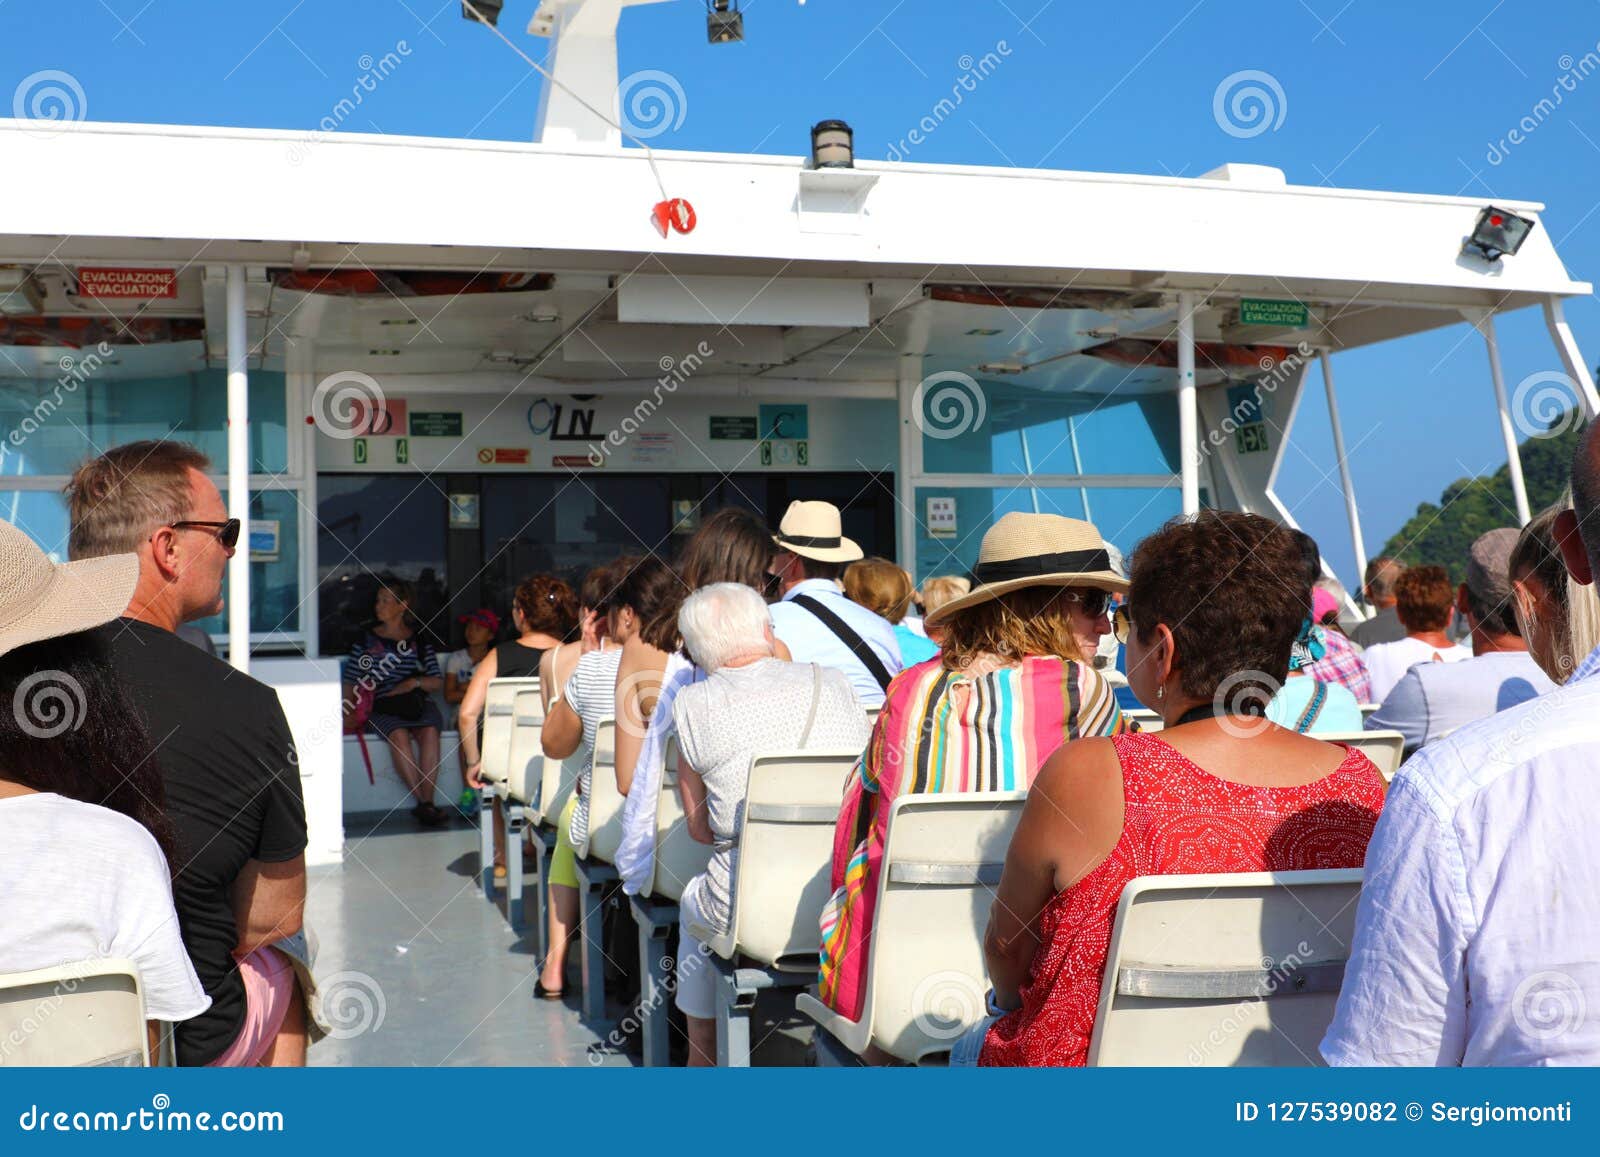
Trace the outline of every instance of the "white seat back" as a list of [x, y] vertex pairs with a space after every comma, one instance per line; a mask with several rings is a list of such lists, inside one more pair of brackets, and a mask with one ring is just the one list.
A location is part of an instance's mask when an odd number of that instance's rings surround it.
[[538, 688], [518, 690], [513, 699], [512, 722], [506, 782], [509, 798], [531, 808], [539, 793], [545, 760], [541, 745], [541, 734], [544, 717], [542, 695]]
[[1318, 1045], [1332, 1018], [1352, 940], [1361, 880], [1361, 869], [1293, 872], [1140, 877], [1129, 882], [1119, 901], [1089, 1056], [1089, 1064], [1132, 1066], [1313, 1066], [1319, 1064]]
[[144, 1002], [137, 965], [126, 959], [101, 959], [18, 973], [0, 974], [0, 1067], [142, 1067], [150, 1064]]
[[677, 785], [678, 744], [674, 736], [667, 744], [656, 814], [656, 835], [653, 876], [648, 894], [668, 900], [681, 900], [684, 887], [693, 877], [705, 872], [713, 849], [690, 838]]
[[889, 818], [866, 980], [861, 1044], [871, 1043], [902, 1061], [914, 1064], [930, 1054], [948, 1051], [954, 1038], [983, 1018], [988, 981], [981, 942], [1010, 841], [1027, 796], [1027, 792], [905, 795], [895, 800]]
[[821, 910], [828, 899], [834, 831], [848, 774], [860, 758], [860, 751], [774, 751], [753, 757], [740, 830], [730, 931], [708, 945], [726, 959], [740, 951], [769, 966], [787, 970], [816, 970]]
[[618, 790], [615, 763], [615, 719], [606, 719], [599, 724], [596, 735], [589, 807], [588, 837], [584, 845], [577, 850], [581, 856], [611, 864], [620, 844], [622, 812], [625, 799]]
[[539, 681], [537, 677], [521, 678], [498, 678], [491, 680], [488, 687], [483, 715], [480, 774], [484, 780], [495, 785], [503, 785], [507, 780], [512, 734], [515, 695], [524, 690], [538, 691]]
[[1363, 717], [1368, 716], [1374, 713], [1379, 709], [1381, 705], [1376, 703], [1365, 703], [1357, 705]]
[[575, 755], [564, 760], [545, 757], [541, 766], [541, 785], [539, 791], [539, 807], [534, 822], [550, 827], [557, 827], [561, 813], [574, 793], [582, 767], [583, 759]]
[[1376, 766], [1385, 783], [1389, 782], [1403, 761], [1405, 741], [1403, 734], [1397, 731], [1362, 731], [1347, 733], [1315, 733], [1313, 737], [1321, 740], [1346, 744], [1362, 751]]

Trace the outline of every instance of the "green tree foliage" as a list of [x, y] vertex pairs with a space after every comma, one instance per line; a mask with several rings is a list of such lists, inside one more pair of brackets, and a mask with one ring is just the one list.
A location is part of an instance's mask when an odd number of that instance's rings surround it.
[[[1447, 568], [1453, 583], [1463, 581], [1468, 547], [1479, 535], [1498, 527], [1516, 527], [1517, 521], [1508, 467], [1503, 466], [1491, 475], [1457, 479], [1445, 489], [1438, 503], [1420, 503], [1415, 514], [1384, 546], [1382, 555], [1399, 558], [1408, 565], [1435, 564]], [[1531, 509], [1535, 513], [1558, 500], [1567, 489], [1571, 461], [1582, 432], [1581, 417], [1570, 412], [1553, 421], [1548, 431], [1529, 438], [1521, 444], [1521, 459]]]

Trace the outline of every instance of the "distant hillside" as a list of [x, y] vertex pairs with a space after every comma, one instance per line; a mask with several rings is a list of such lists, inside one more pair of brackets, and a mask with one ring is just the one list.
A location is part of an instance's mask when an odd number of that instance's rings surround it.
[[[1468, 546], [1480, 535], [1497, 527], [1517, 525], [1508, 468], [1503, 466], [1492, 475], [1457, 479], [1445, 489], [1438, 503], [1422, 503], [1413, 517], [1384, 545], [1381, 554], [1399, 558], [1408, 564], [1436, 564], [1448, 568], [1453, 582], [1463, 581]], [[1521, 443], [1521, 459], [1531, 509], [1535, 514], [1558, 499], [1566, 489], [1572, 456], [1582, 432], [1582, 423], [1571, 411], [1552, 422], [1549, 428], [1561, 433], [1531, 437]]]

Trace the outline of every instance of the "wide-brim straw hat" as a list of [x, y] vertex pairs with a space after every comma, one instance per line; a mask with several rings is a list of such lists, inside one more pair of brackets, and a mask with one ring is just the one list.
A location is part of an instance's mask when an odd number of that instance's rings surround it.
[[978, 562], [973, 571], [973, 590], [941, 606], [924, 618], [925, 626], [935, 626], [967, 608], [986, 602], [1012, 591], [1034, 586], [1089, 587], [1116, 593], [1126, 593], [1129, 583], [1113, 566], [1110, 550], [1096, 527], [1090, 522], [1057, 515], [1014, 512], [1002, 516], [983, 536]]
[[773, 541], [783, 550], [822, 562], [848, 562], [864, 558], [862, 549], [852, 540], [843, 536], [840, 510], [834, 505], [824, 501], [806, 501], [796, 500], [791, 502], [782, 519]]
[[140, 576], [137, 555], [130, 553], [56, 564], [20, 529], [8, 522], [0, 522], [0, 655], [32, 643], [94, 628], [122, 615], [128, 606]]

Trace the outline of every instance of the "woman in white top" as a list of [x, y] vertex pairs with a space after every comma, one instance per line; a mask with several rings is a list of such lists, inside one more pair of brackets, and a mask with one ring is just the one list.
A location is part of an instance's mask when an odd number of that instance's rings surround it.
[[184, 949], [171, 894], [169, 859], [174, 853], [172, 828], [163, 813], [164, 792], [152, 741], [119, 686], [99, 641], [80, 633], [117, 617], [130, 601], [139, 571], [133, 554], [55, 565], [16, 527], [0, 522], [0, 623], [0, 699], [13, 709], [0, 711], [0, 973], [21, 972], [104, 959], [129, 958], [138, 967], [154, 1052], [157, 1022], [178, 1022], [200, 1014], [210, 1005]]
[[1423, 662], [1458, 662], [1472, 657], [1472, 649], [1455, 644], [1447, 635], [1451, 611], [1455, 603], [1455, 592], [1443, 567], [1429, 565], [1411, 568], [1396, 581], [1397, 614], [1407, 630], [1407, 636], [1395, 642], [1378, 644], [1368, 648], [1364, 657], [1370, 675], [1373, 701], [1381, 704], [1410, 667]]
[[678, 784], [690, 837], [714, 849], [706, 871], [686, 882], [680, 902], [681, 936], [677, 968], [677, 1006], [686, 1016], [690, 1066], [714, 1065], [716, 1052], [715, 972], [706, 959], [704, 940], [728, 931], [738, 863], [737, 845], [753, 756], [767, 750], [857, 750], [865, 747], [870, 732], [866, 715], [846, 675], [838, 669], [788, 662], [774, 656], [775, 640], [767, 606], [757, 592], [742, 583], [717, 583], [698, 590], [683, 602], [678, 622], [686, 652], [708, 677], [679, 690], [672, 707], [680, 749]]

